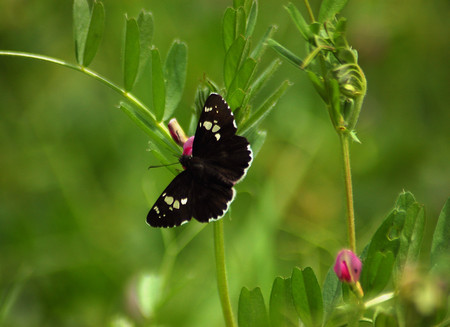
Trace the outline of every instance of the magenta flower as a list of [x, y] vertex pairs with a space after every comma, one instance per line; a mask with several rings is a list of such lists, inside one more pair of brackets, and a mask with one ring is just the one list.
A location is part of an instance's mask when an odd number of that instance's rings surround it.
[[359, 258], [350, 250], [344, 249], [339, 252], [336, 259], [336, 262], [334, 266], [334, 270], [340, 281], [345, 283], [354, 284], [359, 281], [360, 274], [361, 272], [362, 264]]
[[183, 130], [174, 117], [173, 119], [171, 119], [168, 125], [169, 131], [174, 141], [179, 145], [183, 147], [183, 155], [190, 156], [192, 156], [192, 148], [193, 144], [194, 136], [192, 136], [188, 138], [187, 137]]
[[190, 136], [183, 145], [183, 155], [191, 156], [192, 154], [192, 150], [194, 138], [194, 136]]

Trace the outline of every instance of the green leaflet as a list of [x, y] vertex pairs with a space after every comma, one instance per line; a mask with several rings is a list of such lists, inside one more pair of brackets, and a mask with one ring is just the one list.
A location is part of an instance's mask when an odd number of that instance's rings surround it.
[[238, 323], [239, 327], [269, 327], [268, 316], [263, 297], [260, 288], [258, 287], [252, 290], [248, 290], [245, 286], [241, 291], [239, 299], [238, 314]]
[[318, 327], [322, 325], [323, 313], [323, 306], [321, 290], [316, 277], [313, 271], [310, 267], [301, 270], [298, 268], [294, 268], [291, 278], [292, 286], [292, 293], [294, 305], [300, 318], [306, 327]]
[[138, 24], [135, 18], [126, 18], [125, 36], [124, 45], [124, 58], [123, 64], [124, 80], [124, 87], [126, 91], [131, 91], [135, 82], [137, 75], [139, 66], [140, 58], [140, 38]]
[[155, 48], [151, 50], [152, 58], [152, 84], [153, 106], [157, 122], [161, 122], [163, 120], [165, 105], [166, 91], [165, 86], [164, 75], [160, 55], [158, 49]]
[[164, 121], [172, 117], [173, 113], [180, 101], [182, 96], [186, 78], [187, 66], [187, 48], [186, 44], [178, 41], [174, 41], [167, 56], [164, 67], [165, 89], [165, 107], [163, 119]]

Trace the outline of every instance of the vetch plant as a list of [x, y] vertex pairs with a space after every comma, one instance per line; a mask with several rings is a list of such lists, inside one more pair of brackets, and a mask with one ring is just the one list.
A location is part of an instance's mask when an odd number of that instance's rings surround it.
[[[34, 59], [54, 63], [78, 71], [103, 83], [118, 93], [124, 99], [119, 102], [118, 108], [131, 118], [134, 123], [148, 135], [151, 153], [164, 165], [176, 175], [176, 170], [168, 164], [173, 153], [179, 154], [182, 145], [184, 158], [195, 154], [194, 146], [194, 138], [187, 139], [180, 126], [173, 119], [166, 128], [166, 121], [174, 117], [183, 92], [186, 77], [188, 45], [177, 40], [173, 42], [165, 59], [161, 58], [160, 52], [152, 43], [154, 26], [152, 13], [142, 10], [137, 18], [125, 16], [125, 27], [122, 53], [123, 79], [121, 86], [89, 68], [94, 59], [101, 41], [105, 23], [105, 10], [102, 2], [95, 0], [90, 7], [87, 0], [74, 0], [73, 11], [75, 53], [76, 63], [72, 63], [52, 57], [31, 53], [0, 50], [0, 55]], [[275, 27], [271, 25], [252, 49], [251, 45], [258, 12], [258, 4], [256, 0], [250, 1], [233, 1], [233, 7], [227, 8], [224, 15], [222, 27], [222, 34], [225, 53], [224, 60], [224, 86], [220, 88], [212, 81], [207, 79], [199, 86], [196, 96], [196, 109], [192, 115], [191, 133], [208, 95], [212, 92], [221, 92], [234, 112], [234, 118], [218, 122], [206, 120], [202, 121], [204, 127], [214, 123], [211, 129], [217, 142], [226, 139], [222, 132], [228, 133], [222, 123], [230, 124], [233, 134], [238, 126], [237, 133], [246, 137], [235, 136], [235, 140], [249, 140], [252, 145], [252, 153], [247, 141], [242, 145], [245, 153], [247, 166], [239, 167], [243, 175], [253, 156], [256, 156], [266, 137], [265, 131], [259, 129], [260, 122], [267, 116], [290, 85], [288, 81], [284, 82], [257, 107], [253, 109], [253, 99], [277, 70], [281, 63], [277, 58], [261, 69], [261, 59], [267, 47], [267, 41], [274, 33]], [[151, 306], [144, 309], [149, 320], [168, 294], [168, 281], [176, 256], [201, 229], [197, 226], [186, 229], [176, 237], [172, 231], [163, 231], [163, 237], [166, 242], [166, 255], [163, 260], [161, 277], [152, 275], [151, 280], [158, 280], [158, 291], [152, 295]], [[229, 297], [226, 275], [223, 230], [223, 223], [220, 219], [214, 226], [216, 265], [219, 293], [227, 326], [235, 325]], [[145, 103], [132, 93], [137, 83], [143, 83], [142, 76], [151, 73], [151, 83], [143, 86], [152, 93], [151, 103]], [[192, 199], [185, 197], [177, 199], [167, 196], [161, 198], [164, 204], [171, 203], [172, 210], [177, 209]], [[230, 200], [235, 196], [232, 187], [239, 178], [232, 178], [228, 183], [227, 204], [222, 213], [226, 213]], [[222, 98], [223, 105], [214, 100], [213, 105], [220, 105], [220, 110], [228, 110], [233, 117], [230, 110]], [[157, 214], [162, 206], [158, 205], [152, 208]], [[198, 145], [201, 141], [201, 137], [197, 137]], [[197, 210], [201, 212], [201, 201]]]
[[[421, 292], [422, 298], [414, 302], [412, 294], [405, 296], [405, 282], [408, 278], [407, 267], [417, 263], [422, 243], [425, 221], [423, 206], [418, 203], [410, 192], [401, 193], [392, 212], [387, 216], [362, 253], [360, 260], [356, 254], [355, 220], [350, 159], [350, 141], [360, 142], [356, 134], [356, 125], [366, 92], [367, 84], [365, 76], [358, 62], [357, 52], [349, 46], [345, 36], [346, 19], [336, 17], [348, 0], [323, 0], [316, 20], [308, 0], [304, 1], [310, 24], [292, 2], [285, 7], [305, 43], [309, 53], [304, 60], [273, 39], [268, 40], [268, 44], [280, 55], [297, 68], [306, 72], [317, 92], [326, 105], [333, 127], [339, 136], [342, 154], [347, 205], [348, 248], [338, 253], [334, 267], [330, 269], [321, 288], [313, 270], [309, 267], [302, 269], [294, 268], [291, 277], [286, 278], [278, 277], [274, 280], [267, 311], [261, 291], [258, 287], [252, 290], [242, 288], [239, 303], [239, 326], [358, 326], [362, 323], [372, 326], [444, 326], [449, 322], [444, 322], [447, 311], [449, 266], [440, 261], [437, 265], [446, 267], [447, 271], [436, 280], [430, 290], [440, 298], [437, 284], [442, 283], [446, 299], [434, 302], [425, 300]], [[433, 251], [439, 251], [440, 255], [432, 254], [433, 258], [449, 259], [441, 250], [450, 248], [449, 235], [450, 218], [448, 208], [449, 199], [440, 216], [433, 240]], [[447, 234], [446, 242], [441, 237], [443, 232]], [[424, 311], [425, 303], [429, 304], [431, 308]], [[391, 291], [385, 290], [392, 281]]]
[[[228, 280], [238, 280], [237, 276], [227, 275], [225, 249], [224, 219], [211, 222], [214, 233], [215, 276], [224, 323], [226, 327], [333, 326], [449, 326], [448, 316], [450, 232], [450, 199], [446, 202], [434, 226], [430, 245], [424, 242], [426, 217], [424, 208], [410, 192], [402, 191], [368, 242], [357, 251], [350, 156], [350, 146], [353, 141], [360, 143], [355, 131], [367, 88], [366, 78], [358, 62], [358, 52], [349, 45], [346, 36], [346, 19], [337, 15], [347, 4], [347, 0], [322, 0], [318, 15], [314, 14], [308, 0], [304, 1], [307, 17], [291, 2], [285, 8], [307, 49], [306, 58], [302, 58], [274, 39], [275, 25], [268, 26], [260, 39], [254, 35], [259, 9], [257, 0], [234, 0], [231, 7], [225, 9], [221, 26], [223, 49], [223, 81], [219, 83], [205, 76], [197, 88], [189, 126], [185, 126], [186, 134], [176, 120], [187, 76], [188, 45], [175, 39], [164, 57], [153, 42], [154, 22], [151, 12], [142, 9], [137, 18], [125, 16], [122, 50], [122, 81], [115, 82], [90, 68], [100, 45], [105, 25], [105, 7], [101, 1], [74, 0], [73, 9], [75, 56], [74, 63], [43, 55], [16, 51], [0, 50], [0, 56], [27, 58], [53, 63], [79, 72], [106, 85], [120, 96], [118, 107], [148, 136], [151, 154], [175, 176], [172, 182], [158, 199], [154, 193], [155, 206], [151, 207], [148, 219], [151, 225], [177, 226], [193, 217], [205, 222], [225, 214], [234, 196], [235, 185], [245, 174], [252, 159], [256, 158], [264, 143], [267, 135], [260, 125], [291, 85], [287, 79], [274, 87], [269, 81], [283, 62], [279, 59], [262, 60], [268, 47], [308, 76], [318, 95], [324, 102], [333, 128], [338, 136], [342, 153], [348, 241], [337, 255], [334, 263], [330, 260], [324, 281], [311, 267], [293, 268], [289, 277], [274, 277], [269, 297], [264, 299], [265, 289], [242, 287], [239, 298], [230, 295]], [[160, 229], [164, 253], [158, 270], [139, 274], [128, 290], [128, 296], [139, 312], [139, 317], [111, 317], [111, 326], [150, 325], [166, 325], [167, 304], [179, 295], [179, 285], [173, 283], [176, 260], [180, 254], [203, 229], [206, 224], [189, 223], [180, 229]], [[219, 157], [215, 148], [226, 137], [234, 146], [240, 160], [230, 160], [230, 149], [226, 147], [227, 158]], [[0, 297], [0, 322], [6, 315], [22, 285], [10, 295]], [[185, 169], [180, 172], [171, 165], [174, 154], [180, 158]], [[135, 94], [138, 86], [151, 95], [145, 102]], [[194, 178], [202, 178], [204, 189], [193, 191]], [[184, 210], [196, 198], [196, 213], [192, 209], [173, 216], [178, 210]], [[194, 215], [202, 210], [211, 210], [211, 205], [221, 213]], [[190, 165], [192, 158], [200, 160], [195, 168], [209, 172], [199, 173]], [[423, 260], [424, 254], [424, 249], [429, 252], [429, 260]], [[192, 282], [188, 276], [180, 284]], [[199, 310], [198, 315], [206, 315], [205, 311]], [[198, 153], [207, 148], [208, 153]]]

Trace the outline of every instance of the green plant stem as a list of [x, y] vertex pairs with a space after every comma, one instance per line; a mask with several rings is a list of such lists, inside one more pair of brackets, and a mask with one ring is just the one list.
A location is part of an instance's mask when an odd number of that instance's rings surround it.
[[83, 73], [97, 80], [111, 88], [129, 101], [146, 117], [153, 123], [161, 134], [173, 143], [174, 149], [178, 148], [172, 139], [168, 130], [162, 122], [158, 122], [153, 114], [148, 107], [144, 104], [131, 93], [128, 92], [94, 71], [89, 69], [86, 67], [70, 63], [62, 60], [47, 56], [24, 52], [0, 50], [0, 55], [7, 56], [20, 57], [39, 60], [54, 63]]
[[225, 260], [224, 237], [223, 224], [223, 220], [219, 220], [213, 224], [214, 228], [214, 243], [216, 262], [216, 269], [218, 290], [225, 322], [226, 327], [235, 327], [236, 325], [233, 314], [229, 295]]
[[348, 232], [349, 246], [352, 252], [356, 253], [355, 223], [354, 215], [353, 194], [352, 184], [351, 169], [350, 161], [349, 138], [349, 134], [345, 130], [341, 130], [339, 134], [340, 138], [344, 167], [344, 175], [346, 195], [347, 209], [347, 222]]
[[315, 18], [312, 10], [308, 0], [304, 0], [305, 5], [307, 9], [308, 13], [310, 17], [311, 22], [315, 22]]

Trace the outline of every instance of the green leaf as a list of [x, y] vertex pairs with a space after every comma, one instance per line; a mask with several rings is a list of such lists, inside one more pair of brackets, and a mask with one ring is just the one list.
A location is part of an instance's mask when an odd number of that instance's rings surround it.
[[281, 64], [281, 61], [278, 59], [274, 59], [266, 68], [255, 80], [249, 88], [248, 93], [249, 91], [249, 93], [248, 97], [251, 98], [263, 87], [265, 86], [267, 82], [273, 75], [277, 70]]
[[222, 36], [224, 44], [225, 51], [227, 51], [234, 41], [235, 37], [235, 32], [236, 24], [235, 26], [236, 16], [236, 10], [232, 8], [228, 7], [225, 12], [222, 23]]
[[291, 287], [291, 278], [285, 278], [277, 277], [274, 281], [271, 293], [270, 302], [270, 307], [269, 311], [270, 319], [272, 326], [277, 327], [294, 327], [298, 326], [297, 320], [298, 319], [293, 302]]
[[89, 27], [90, 17], [90, 12], [89, 5], [87, 0], [74, 0], [73, 7], [73, 15], [74, 33], [75, 49], [76, 59], [79, 65], [83, 64], [84, 49], [85, 47], [86, 39]]
[[399, 325], [398, 320], [394, 314], [383, 310], [384, 311], [377, 311], [375, 315], [373, 327], [398, 327]]
[[224, 63], [224, 79], [226, 88], [228, 89], [236, 74], [245, 56], [244, 54], [244, 50], [246, 46], [246, 42], [243, 37], [238, 37], [233, 43], [230, 47], [225, 56]]
[[254, 129], [251, 133], [247, 134], [247, 138], [251, 145], [251, 147], [253, 154], [253, 158], [256, 158], [264, 143], [267, 136], [267, 132]]
[[256, 23], [258, 11], [258, 5], [257, 1], [253, 1], [251, 7], [248, 17], [246, 27], [245, 35], [246, 37], [250, 37], [253, 34]]
[[[405, 221], [400, 236], [400, 247], [397, 255], [396, 268], [397, 277], [400, 277], [404, 269], [405, 265], [416, 263], [420, 253], [425, 226], [425, 216], [423, 206], [416, 202], [412, 194], [408, 192], [402, 194], [398, 202], [396, 203], [403, 202], [399, 207], [398, 205], [398, 210], [403, 210], [405, 213]], [[404, 198], [411, 198], [409, 199], [402, 199]]]
[[335, 25], [335, 29], [332, 35], [332, 40], [334, 44], [335, 47], [338, 48], [350, 49], [350, 48], [346, 39], [347, 20], [343, 17], [341, 17], [337, 23]]
[[[242, 89], [238, 89], [236, 90], [228, 96], [227, 95], [227, 100], [226, 100], [230, 107], [230, 108], [235, 109], [234, 114], [237, 115], [236, 109], [237, 111], [242, 105], [245, 97], [245, 93]], [[236, 120], [239, 125], [240, 120], [237, 116], [236, 119]]]
[[415, 198], [411, 192], [402, 192], [397, 199], [395, 205], [395, 207], [399, 210], [407, 211], [409, 207], [415, 203], [417, 203], [416, 202]]
[[310, 80], [315, 88], [317, 92], [321, 97], [326, 104], [328, 101], [328, 96], [326, 92], [324, 83], [319, 76], [315, 73], [311, 71], [307, 71], [307, 74]]
[[336, 14], [340, 12], [345, 6], [347, 4], [348, 0], [323, 0], [320, 7], [318, 20], [320, 24], [321, 23], [332, 20]]
[[269, 327], [268, 321], [268, 317], [262, 294], [260, 288], [258, 287], [252, 290], [251, 291], [244, 287], [241, 291], [239, 299], [238, 316], [238, 323], [239, 327]]
[[292, 64], [296, 67], [298, 68], [302, 67], [303, 63], [301, 59], [292, 52], [274, 40], [270, 38], [267, 42], [270, 47], [280, 55], [286, 59]]
[[431, 266], [433, 270], [440, 270], [444, 264], [448, 269], [449, 265], [448, 263], [450, 260], [450, 210], [450, 197], [446, 202], [439, 216], [437, 224], [434, 233], [432, 241], [431, 250]]
[[165, 86], [166, 94], [164, 120], [171, 118], [182, 97], [184, 87], [186, 79], [187, 67], [187, 48], [186, 44], [178, 41], [174, 41], [170, 49], [165, 62], [164, 75], [166, 82]]
[[249, 85], [250, 80], [254, 73], [256, 68], [256, 64], [257, 64], [255, 60], [251, 58], [247, 58], [235, 76], [228, 90], [228, 92], [233, 93], [233, 92], [238, 89], [242, 89], [245, 93]]
[[363, 267], [360, 280], [361, 284], [366, 296], [368, 297], [381, 291], [386, 285], [392, 273], [392, 267], [399, 251], [404, 226], [407, 215], [407, 208], [413, 204], [413, 196], [409, 193], [401, 193], [396, 202], [396, 206], [389, 214], [375, 233], [368, 247], [366, 257], [363, 263]]
[[153, 104], [155, 116], [157, 121], [160, 122], [163, 120], [165, 105], [166, 91], [165, 87], [165, 83], [161, 60], [160, 55], [158, 49], [154, 48], [151, 50], [152, 56], [152, 90]]
[[325, 325], [333, 312], [337, 304], [339, 299], [342, 295], [342, 288], [340, 283], [334, 271], [333, 267], [330, 267], [326, 276], [323, 287], [322, 291], [323, 305], [323, 312], [324, 310], [323, 321], [324, 325]]
[[248, 16], [251, 11], [251, 8], [253, 4], [253, 1], [251, 0], [245, 0], [243, 6], [244, 10], [247, 15]]
[[285, 7], [291, 17], [291, 18], [305, 40], [308, 41], [312, 40], [314, 36], [311, 31], [303, 16], [294, 4], [290, 3]]
[[321, 290], [313, 270], [309, 266], [302, 271], [298, 268], [294, 268], [291, 279], [292, 287], [292, 293], [294, 305], [299, 316], [305, 326], [321, 326], [323, 317], [323, 306]]
[[138, 25], [136, 19], [132, 18], [126, 18], [126, 25], [124, 45], [124, 59], [123, 63], [124, 77], [124, 87], [126, 91], [131, 91], [135, 82], [137, 75], [139, 66], [140, 56], [140, 41], [139, 30]]
[[153, 33], [154, 26], [153, 21], [153, 17], [151, 13], [144, 10], [142, 10], [138, 17], [137, 22], [139, 29], [140, 56], [140, 61], [139, 59], [140, 64], [138, 69], [139, 73], [137, 74], [142, 74], [144, 70], [144, 67], [151, 58], [151, 53]]
[[239, 7], [237, 10], [236, 14], [236, 18], [235, 22], [236, 26], [234, 38], [235, 39], [241, 36], [241, 37], [245, 36], [246, 28], [246, 24], [247, 20], [246, 19], [246, 15], [245, 11], [243, 7]]
[[339, 82], [335, 79], [331, 78], [329, 81], [329, 85], [331, 90], [331, 106], [330, 115], [332, 120], [335, 127], [339, 126], [343, 120], [341, 113], [341, 98], [340, 93]]
[[104, 25], [105, 13], [103, 4], [100, 2], [94, 1], [91, 16], [88, 30], [86, 40], [85, 46], [83, 54], [83, 59], [82, 66], [88, 67], [94, 58], [100, 43], [104, 29]]
[[253, 50], [250, 56], [254, 59], [258, 61], [261, 58], [265, 51], [267, 47], [267, 42], [272, 36], [276, 30], [278, 28], [274, 25], [270, 25], [263, 36], [257, 44]]
[[243, 7], [245, 3], [245, 0], [233, 0], [233, 7], [236, 9], [240, 7]]
[[280, 86], [256, 111], [246, 122], [239, 127], [239, 133], [245, 136], [253, 129], [257, 127], [261, 122], [270, 112], [274, 107], [279, 99], [285, 92], [291, 84], [290, 82], [286, 80]]

